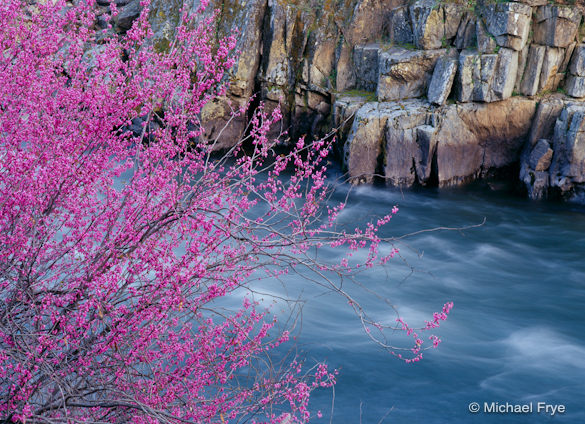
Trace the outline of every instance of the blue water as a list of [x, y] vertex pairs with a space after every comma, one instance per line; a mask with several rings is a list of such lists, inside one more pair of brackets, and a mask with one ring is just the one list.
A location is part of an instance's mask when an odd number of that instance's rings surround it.
[[[455, 302], [454, 310], [438, 332], [443, 341], [438, 349], [427, 351], [422, 362], [405, 365], [369, 341], [352, 311], [342, 298], [323, 289], [311, 288], [297, 277], [289, 278], [279, 290], [291, 295], [295, 286], [302, 287], [304, 302], [299, 347], [309, 361], [324, 359], [340, 372], [334, 394], [333, 423], [450, 423], [585, 423], [585, 209], [579, 206], [539, 203], [479, 189], [403, 192], [374, 187], [359, 187], [350, 193], [348, 207], [340, 219], [351, 227], [388, 212], [394, 204], [401, 210], [383, 232], [387, 238], [436, 227], [463, 227], [485, 222], [482, 226], [466, 230], [426, 232], [400, 241], [401, 257], [391, 261], [386, 271], [378, 270], [362, 274], [359, 281], [365, 287], [390, 300], [409, 323], [421, 324], [447, 301]], [[389, 323], [395, 318], [390, 307], [357, 286], [347, 285], [348, 289], [362, 300], [373, 315]], [[312, 395], [311, 410], [322, 410], [324, 417], [314, 422], [330, 423], [333, 391], [325, 390]], [[515, 405], [532, 405], [533, 413], [484, 413], [484, 402]], [[565, 412], [554, 416], [537, 410], [538, 402], [564, 406]], [[349, 186], [339, 185], [332, 202], [343, 200]], [[479, 402], [480, 412], [473, 415], [468, 409], [471, 402]], [[396, 335], [396, 343], [405, 341]]]

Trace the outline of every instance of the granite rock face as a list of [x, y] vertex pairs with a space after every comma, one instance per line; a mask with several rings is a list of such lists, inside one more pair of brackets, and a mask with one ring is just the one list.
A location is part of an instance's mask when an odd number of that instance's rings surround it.
[[411, 50], [399, 47], [393, 47], [388, 50], [380, 53], [379, 58], [379, 69], [377, 89], [377, 96], [380, 101], [391, 101], [419, 97], [425, 95], [436, 63], [441, 56], [445, 55], [446, 49], [420, 51], [422, 50]]
[[457, 59], [452, 56], [441, 56], [435, 66], [429, 86], [427, 97], [430, 103], [441, 106], [445, 103], [451, 91], [457, 70]]
[[577, 35], [582, 16], [577, 8], [555, 5], [546, 5], [537, 8], [535, 15], [535, 22], [533, 40], [535, 43], [554, 47], [566, 47], [574, 41]]
[[[344, 163], [353, 183], [372, 182], [375, 174], [391, 185], [458, 185], [482, 177], [493, 170], [519, 164], [520, 176], [532, 198], [550, 197], [555, 194], [574, 199], [581, 186], [581, 139], [579, 106], [585, 97], [585, 50], [582, 5], [566, 1], [526, 0], [495, 2], [482, 1], [472, 10], [457, 2], [390, 0], [296, 0], [283, 2], [279, 0], [212, 0], [201, 20], [219, 8], [217, 36], [228, 35], [237, 27], [238, 59], [228, 78], [230, 85], [224, 97], [215, 99], [201, 111], [201, 120], [207, 138], [219, 149], [226, 149], [243, 136], [250, 113], [232, 119], [232, 111], [250, 104], [251, 97], [265, 102], [267, 112], [280, 106], [284, 118], [271, 137], [285, 130], [292, 139], [303, 134], [316, 137], [336, 126]], [[185, 5], [195, 12], [201, 0], [154, 0], [150, 18], [157, 48], [164, 51], [173, 39], [179, 10]], [[115, 0], [120, 13], [113, 22], [117, 32], [124, 33], [132, 24], [141, 6], [137, 0]], [[109, 9], [105, 1], [98, 0], [96, 27], [103, 28]], [[88, 49], [85, 59], [90, 63], [96, 50]]]
[[522, 50], [526, 44], [529, 35], [532, 13], [532, 8], [525, 4], [513, 2], [498, 3], [492, 4], [488, 4], [483, 12], [485, 19], [488, 32], [494, 36], [498, 45], [503, 47], [507, 47], [517, 51]]

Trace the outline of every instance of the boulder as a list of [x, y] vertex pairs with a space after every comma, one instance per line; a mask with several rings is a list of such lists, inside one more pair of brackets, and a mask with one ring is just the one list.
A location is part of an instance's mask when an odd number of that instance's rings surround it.
[[585, 76], [585, 44], [578, 44], [575, 49], [570, 62], [569, 71], [571, 74], [582, 77]]
[[410, 6], [409, 11], [414, 38], [414, 42], [419, 49], [437, 49], [450, 45], [451, 41], [457, 36], [461, 21], [464, 14], [464, 9], [462, 5], [451, 3], [438, 4], [435, 0], [417, 0]]
[[557, 89], [561, 80], [563, 75], [560, 74], [560, 70], [564, 59], [565, 52], [565, 48], [549, 47], [547, 46], [544, 54], [539, 81], [539, 91], [552, 91]]
[[555, 125], [554, 136], [552, 141], [554, 153], [552, 163], [550, 169], [550, 181], [551, 185], [564, 199], [583, 201], [583, 196], [585, 188], [585, 106], [581, 103], [568, 104], [563, 110]]
[[528, 164], [532, 170], [539, 172], [548, 170], [551, 164], [553, 155], [553, 151], [550, 147], [548, 140], [544, 139], [540, 139], [533, 148], [530, 154]]
[[477, 43], [476, 30], [477, 21], [476, 17], [474, 13], [466, 13], [462, 18], [461, 22], [459, 26], [455, 40], [455, 47], [460, 50], [464, 49], [468, 49], [475, 48]]
[[541, 45], [531, 44], [528, 54], [526, 66], [520, 88], [521, 93], [528, 96], [534, 96], [538, 91], [540, 78], [544, 56], [546, 52], [546, 47]]
[[567, 94], [573, 97], [577, 98], [581, 98], [585, 97], [585, 77], [577, 76], [573, 75], [569, 75], [568, 79], [567, 77], [566, 88]]
[[430, 102], [436, 105], [444, 105], [451, 91], [457, 70], [457, 59], [453, 57], [443, 56], [437, 60], [429, 86], [427, 97]]
[[498, 53], [498, 63], [492, 84], [491, 101], [503, 100], [511, 97], [514, 87], [517, 74], [519, 53], [513, 49], [501, 48]]
[[444, 25], [445, 21], [444, 12], [442, 7], [437, 7], [434, 0], [418, 0], [411, 5], [409, 9], [415, 44], [420, 49], [438, 49], [442, 47], [445, 27]]
[[461, 119], [479, 141], [484, 150], [482, 167], [485, 170], [507, 166], [519, 160], [521, 151], [526, 139], [530, 132], [536, 109], [536, 100], [519, 97], [512, 97], [499, 102], [483, 104], [473, 103], [459, 105], [458, 114]]
[[475, 51], [466, 51], [462, 52], [459, 58], [459, 66], [456, 86], [457, 90], [457, 100], [461, 102], [477, 101], [482, 102], [492, 102], [502, 100], [511, 96], [513, 91], [517, 73], [518, 63], [518, 52], [511, 49], [501, 48], [498, 54], [480, 54]]
[[395, 107], [389, 114], [386, 120], [384, 136], [385, 140], [384, 175], [386, 184], [396, 187], [410, 187], [417, 183], [425, 186], [431, 177], [432, 158], [434, 154], [436, 142], [434, 136], [436, 129], [432, 126], [433, 120], [433, 111], [428, 104], [416, 101], [411, 101], [399, 107]]
[[140, 4], [140, 0], [132, 0], [120, 9], [118, 14], [115, 19], [116, 29], [117, 31], [124, 32], [128, 30], [132, 27], [133, 22], [139, 17], [142, 9]]
[[385, 123], [388, 115], [394, 111], [392, 104], [374, 102], [376, 103], [366, 103], [356, 112], [350, 132], [344, 145], [343, 154], [343, 164], [349, 175], [349, 180], [351, 184], [373, 183], [376, 173], [380, 172], [380, 157], [382, 150]]
[[338, 131], [336, 137], [338, 141], [346, 140], [351, 129], [356, 112], [369, 100], [366, 97], [357, 95], [345, 95], [341, 94], [335, 101], [333, 105], [332, 120], [334, 128]]
[[[484, 173], [511, 165], [519, 160], [522, 147], [531, 127], [537, 101], [517, 97], [513, 97], [496, 103], [468, 103], [443, 107], [441, 114], [441, 123], [433, 137], [436, 142], [436, 161], [438, 173], [437, 177], [439, 186], [459, 185], [474, 180]], [[508, 118], [514, 115], [514, 119]]]
[[379, 71], [377, 89], [377, 96], [380, 101], [390, 101], [418, 97], [425, 95], [436, 63], [439, 58], [446, 53], [446, 49], [421, 51], [419, 50], [411, 50], [399, 47], [393, 47], [387, 51], [379, 53]]
[[568, 6], [554, 5], [546, 5], [538, 8], [535, 14], [535, 21], [533, 39], [534, 43], [555, 47], [566, 47], [575, 40], [581, 20], [581, 12], [576, 8]]
[[390, 35], [390, 39], [392, 43], [399, 45], [409, 44], [414, 43], [414, 38], [408, 6], [403, 6], [394, 9], [391, 11], [388, 31]]
[[378, 82], [378, 53], [380, 49], [379, 44], [375, 43], [362, 46], [354, 46], [354, 64], [356, 72], [356, 85], [358, 89], [375, 92]]
[[497, 45], [495, 39], [492, 35], [488, 33], [482, 20], [478, 20], [476, 24], [477, 44], [477, 49], [479, 53], [493, 53], [495, 50]]
[[539, 103], [532, 125], [530, 134], [527, 143], [527, 151], [530, 152], [539, 139], [548, 139], [552, 138], [555, 123], [563, 108], [565, 103], [559, 95], [557, 95], [552, 97], [544, 99]]
[[474, 96], [473, 94], [475, 82], [478, 80], [480, 71], [480, 60], [477, 51], [473, 50], [465, 50], [460, 53], [458, 64], [458, 69], [455, 86], [457, 102], [469, 102], [473, 100]]
[[525, 4], [512, 2], [489, 4], [484, 8], [483, 13], [485, 19], [488, 32], [495, 36], [497, 44], [503, 47], [507, 47], [517, 51], [522, 50], [526, 43], [529, 35], [532, 12], [532, 8]]

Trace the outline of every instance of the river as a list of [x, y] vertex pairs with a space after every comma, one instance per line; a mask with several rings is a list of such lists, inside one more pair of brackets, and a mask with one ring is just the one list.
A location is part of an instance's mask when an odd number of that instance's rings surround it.
[[[341, 220], [347, 224], [365, 223], [369, 217], [385, 214], [396, 204], [401, 209], [382, 234], [389, 237], [437, 227], [463, 227], [485, 222], [482, 226], [465, 230], [428, 232], [410, 237], [399, 244], [402, 258], [392, 259], [385, 273], [379, 270], [362, 274], [359, 281], [367, 288], [388, 297], [410, 324], [421, 324], [447, 301], [454, 301], [455, 307], [438, 332], [442, 342], [438, 349], [426, 351], [420, 363], [407, 364], [394, 358], [369, 341], [348, 305], [334, 294], [307, 294], [299, 345], [308, 358], [325, 359], [333, 367], [339, 368], [332, 422], [336, 424], [379, 423], [504, 423], [585, 422], [585, 207], [572, 205], [535, 202], [481, 188], [413, 191], [403, 192], [382, 187], [359, 187], [352, 191]], [[314, 422], [330, 422], [332, 391], [326, 390], [313, 394], [310, 410], [323, 412], [323, 418]], [[374, 301], [370, 306], [373, 314], [388, 314], [383, 319], [391, 320], [394, 316]], [[349, 186], [340, 183], [332, 202], [343, 200]], [[469, 411], [471, 402], [478, 402], [480, 411], [474, 414]], [[524, 407], [532, 412], [495, 412]]]

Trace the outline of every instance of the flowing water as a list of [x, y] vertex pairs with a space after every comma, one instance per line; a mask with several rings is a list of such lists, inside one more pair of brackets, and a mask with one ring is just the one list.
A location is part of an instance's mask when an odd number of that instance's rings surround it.
[[[347, 208], [341, 217], [345, 223], [364, 224], [370, 217], [387, 213], [394, 204], [401, 209], [384, 231], [383, 236], [395, 236], [436, 227], [463, 227], [485, 222], [481, 227], [462, 230], [426, 232], [408, 238], [399, 244], [402, 257], [392, 260], [386, 272], [378, 271], [362, 274], [359, 281], [367, 288], [388, 297], [410, 324], [421, 324], [447, 301], [453, 301], [456, 306], [438, 333], [443, 341], [438, 349], [427, 351], [420, 363], [406, 364], [394, 358], [369, 341], [349, 307], [340, 297], [332, 294], [307, 294], [299, 343], [308, 358], [323, 359], [340, 371], [336, 388], [332, 422], [336, 424], [363, 423], [539, 423], [543, 422], [585, 423], [585, 208], [578, 206], [538, 203], [480, 189], [402, 192], [380, 187], [362, 187], [352, 190]], [[330, 422], [332, 394], [331, 390], [315, 393], [311, 400], [311, 409], [323, 411], [323, 418], [314, 422]], [[386, 320], [395, 319], [390, 311], [375, 302], [366, 306]], [[500, 408], [533, 408], [531, 413], [500, 413], [491, 411]], [[340, 184], [332, 202], [342, 200], [349, 188]], [[478, 402], [480, 409], [478, 413], [469, 412], [471, 402]], [[558, 409], [552, 417], [552, 404]]]

